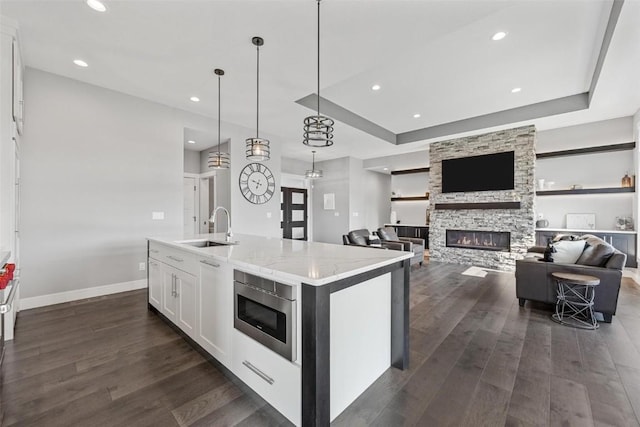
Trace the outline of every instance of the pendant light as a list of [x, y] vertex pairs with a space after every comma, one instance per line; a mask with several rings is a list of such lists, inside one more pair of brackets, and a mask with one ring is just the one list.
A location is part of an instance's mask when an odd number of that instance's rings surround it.
[[304, 118], [304, 135], [303, 144], [314, 147], [327, 147], [333, 145], [333, 130], [334, 120], [320, 114], [320, 0], [317, 0], [318, 13], [317, 41], [317, 114]]
[[316, 170], [315, 165], [315, 156], [316, 150], [312, 151], [313, 159], [312, 164], [312, 168], [311, 170], [307, 170], [305, 174], [305, 178], [312, 179], [322, 178], [323, 176], [323, 171], [321, 170]]
[[215, 69], [214, 72], [218, 77], [218, 148], [217, 152], [209, 152], [208, 159], [208, 167], [216, 169], [228, 169], [230, 166], [230, 157], [229, 153], [222, 153], [220, 149], [220, 107], [221, 103], [220, 82], [221, 78], [224, 74], [224, 71], [221, 69]]
[[257, 85], [256, 108], [256, 137], [246, 139], [246, 156], [247, 160], [260, 161], [270, 160], [270, 153], [269, 140], [259, 138], [259, 48], [264, 44], [264, 40], [260, 37], [252, 37], [252, 43], [256, 46], [257, 52]]

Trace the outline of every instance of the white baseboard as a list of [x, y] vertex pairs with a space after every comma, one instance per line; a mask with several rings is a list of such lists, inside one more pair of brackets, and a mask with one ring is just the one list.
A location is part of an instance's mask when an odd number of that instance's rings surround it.
[[112, 284], [63, 292], [58, 293], [20, 299], [19, 304], [19, 309], [23, 310], [51, 305], [100, 296], [146, 288], [147, 286], [147, 279]]

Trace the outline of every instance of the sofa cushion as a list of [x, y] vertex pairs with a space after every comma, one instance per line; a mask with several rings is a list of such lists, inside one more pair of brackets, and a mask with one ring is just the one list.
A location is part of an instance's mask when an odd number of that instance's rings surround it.
[[569, 234], [558, 233], [553, 237], [552, 242], [556, 242], [568, 240], [572, 241], [581, 239], [580, 238], [580, 236]]
[[605, 265], [611, 256], [615, 252], [615, 248], [604, 241], [594, 236], [585, 239], [587, 246], [575, 264], [583, 265], [600, 267]]
[[368, 245], [368, 239], [370, 232], [366, 229], [359, 229], [361, 230], [356, 230], [348, 232], [349, 240], [350, 240], [352, 244], [365, 246]]
[[586, 241], [582, 240], [577, 240], [573, 241], [569, 240], [563, 240], [550, 245], [553, 247], [552, 256], [553, 262], [557, 263], [574, 264], [580, 257], [586, 245]]
[[394, 228], [390, 227], [386, 227], [382, 228], [378, 228], [378, 234], [382, 240], [396, 241], [400, 240], [399, 239], [396, 232], [395, 232]]

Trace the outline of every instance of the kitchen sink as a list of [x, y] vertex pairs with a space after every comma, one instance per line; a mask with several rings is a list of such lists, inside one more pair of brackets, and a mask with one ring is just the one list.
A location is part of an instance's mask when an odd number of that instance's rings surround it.
[[225, 246], [234, 245], [238, 243], [236, 242], [223, 242], [207, 240], [200, 240], [196, 241], [181, 241], [176, 243], [179, 243], [200, 248], [206, 247]]

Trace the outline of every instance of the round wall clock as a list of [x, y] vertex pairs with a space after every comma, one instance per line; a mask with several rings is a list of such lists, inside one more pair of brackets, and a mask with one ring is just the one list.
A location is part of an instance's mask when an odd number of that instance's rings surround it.
[[239, 181], [239, 187], [245, 199], [254, 204], [263, 204], [270, 200], [275, 191], [275, 178], [269, 168], [260, 163], [250, 163], [243, 168], [240, 174]]

